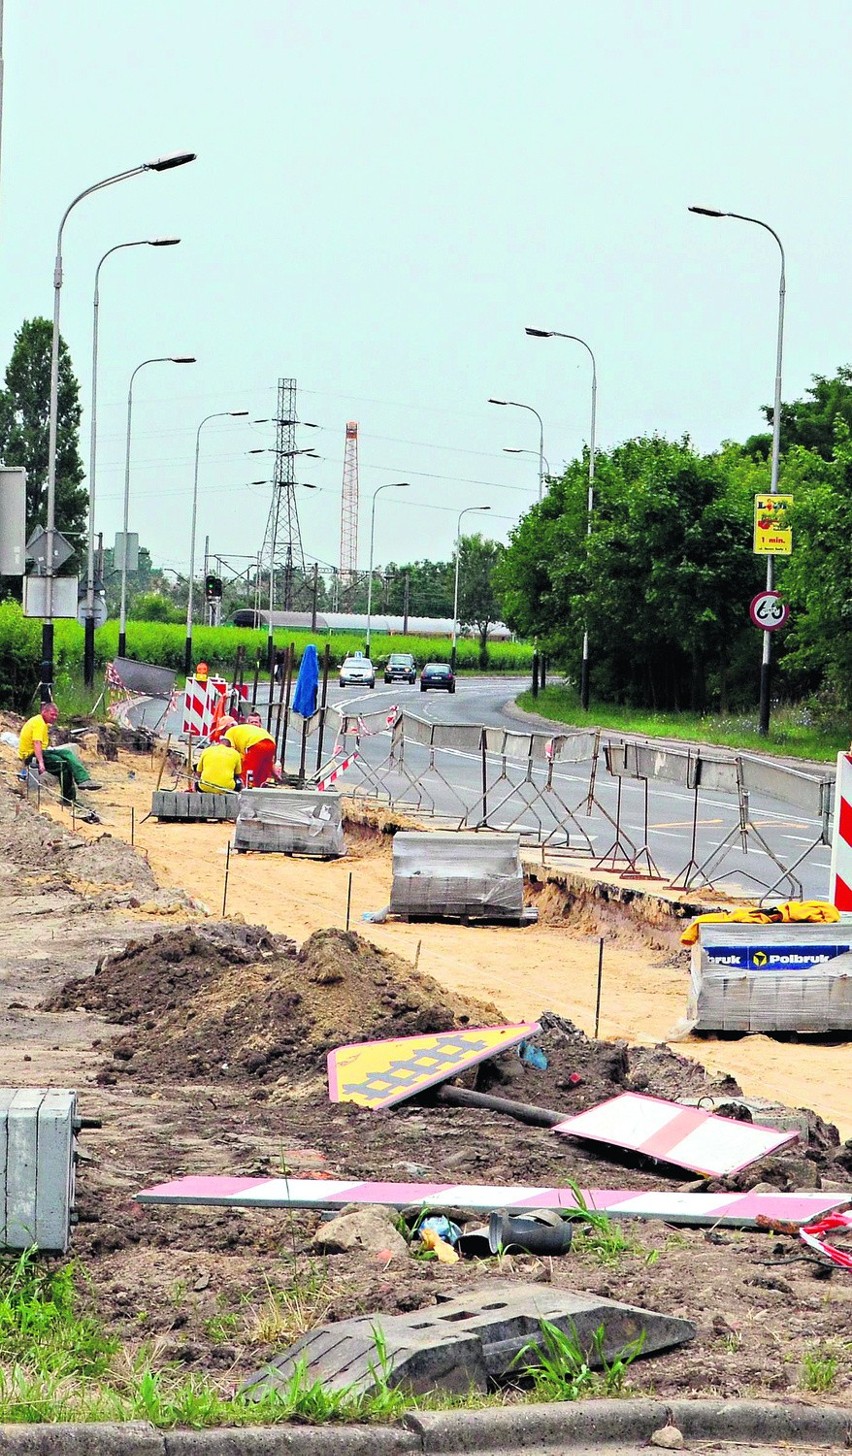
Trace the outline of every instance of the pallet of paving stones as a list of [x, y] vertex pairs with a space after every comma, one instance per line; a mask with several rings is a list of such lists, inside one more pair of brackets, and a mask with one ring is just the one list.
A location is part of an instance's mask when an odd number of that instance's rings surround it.
[[392, 861], [393, 875], [390, 908], [391, 913], [405, 920], [425, 920], [498, 921], [519, 924], [532, 923], [537, 917], [536, 911], [527, 911], [523, 898], [523, 873], [520, 861], [519, 835], [515, 834], [444, 832], [421, 833], [403, 831], [394, 836]]
[[161, 821], [195, 822], [216, 821], [234, 822], [237, 818], [239, 797], [234, 793], [184, 792], [173, 790], [154, 790], [152, 797], [151, 814]]
[[236, 819], [234, 847], [237, 852], [279, 853], [322, 859], [338, 858], [346, 853], [340, 797], [335, 791], [321, 791], [311, 788], [297, 789], [278, 787], [243, 791], [239, 798], [239, 813]]

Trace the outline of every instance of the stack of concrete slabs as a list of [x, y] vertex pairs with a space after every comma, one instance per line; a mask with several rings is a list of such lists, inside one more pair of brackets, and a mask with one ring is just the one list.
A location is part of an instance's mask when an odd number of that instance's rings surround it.
[[852, 919], [833, 923], [751, 925], [735, 923], [699, 925], [699, 937], [692, 951], [687, 1016], [694, 1031], [793, 1032], [821, 1034], [852, 1029]]
[[312, 788], [262, 788], [245, 790], [241, 793], [233, 843], [237, 851], [270, 852], [324, 859], [342, 857], [346, 851], [343, 829], [340, 795], [334, 791], [322, 791]]
[[523, 875], [520, 859], [520, 835], [440, 831], [431, 833], [399, 832], [393, 839], [391, 913], [410, 919], [507, 920], [518, 924], [524, 918]]

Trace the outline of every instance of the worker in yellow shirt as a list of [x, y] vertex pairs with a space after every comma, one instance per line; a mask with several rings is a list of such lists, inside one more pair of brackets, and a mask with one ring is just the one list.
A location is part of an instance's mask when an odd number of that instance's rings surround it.
[[236, 723], [234, 719], [225, 717], [219, 724], [221, 740], [229, 744], [241, 754], [242, 777], [246, 787], [262, 787], [269, 780], [277, 777], [275, 766], [275, 742], [270, 733], [261, 726], [249, 723]]
[[241, 754], [228, 743], [210, 743], [201, 753], [195, 767], [195, 787], [202, 792], [232, 792], [241, 790], [243, 786], [241, 774]]
[[25, 722], [20, 732], [18, 753], [25, 770], [32, 763], [36, 764], [40, 773], [51, 773], [60, 780], [62, 802], [69, 803], [76, 801], [78, 785], [89, 789], [101, 787], [92, 781], [88, 771], [72, 748], [65, 746], [49, 748], [49, 727], [58, 720], [58, 709], [54, 703], [43, 703], [40, 711]]

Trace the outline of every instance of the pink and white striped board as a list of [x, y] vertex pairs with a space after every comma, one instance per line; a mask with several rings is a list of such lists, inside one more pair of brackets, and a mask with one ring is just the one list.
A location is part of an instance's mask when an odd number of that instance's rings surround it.
[[[352, 1203], [398, 1207], [461, 1208], [484, 1212], [507, 1208], [545, 1208], [557, 1211], [578, 1207], [570, 1189], [557, 1188], [312, 1179], [211, 1176], [187, 1176], [139, 1192], [134, 1199], [141, 1204], [200, 1205], [240, 1208], [284, 1208], [329, 1209]], [[800, 1225], [809, 1223], [826, 1213], [852, 1203], [852, 1188], [846, 1193], [711, 1194], [668, 1191], [586, 1190], [582, 1195], [587, 1207], [621, 1218], [659, 1219], [675, 1224], [755, 1228], [758, 1216]]]
[[555, 1126], [553, 1132], [602, 1142], [711, 1176], [720, 1177], [735, 1173], [797, 1139], [797, 1131], [783, 1131], [713, 1115], [695, 1107], [633, 1093], [625, 1093], [597, 1105]]

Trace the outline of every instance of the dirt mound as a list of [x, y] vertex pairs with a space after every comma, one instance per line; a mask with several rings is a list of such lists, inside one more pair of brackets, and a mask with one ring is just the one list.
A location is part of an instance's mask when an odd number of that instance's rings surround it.
[[592, 1040], [572, 1022], [552, 1013], [543, 1013], [533, 1044], [547, 1056], [547, 1068], [537, 1068], [515, 1054], [481, 1065], [477, 1089], [573, 1113], [578, 1112], [626, 1091], [637, 1091], [674, 1100], [700, 1096], [737, 1095], [741, 1090], [732, 1077], [712, 1077], [703, 1067], [663, 1045], [650, 1048], [629, 1048], [626, 1043]]
[[222, 924], [165, 933], [100, 962], [94, 977], [70, 981], [45, 1009], [87, 1008], [133, 1030], [113, 1045], [111, 1060], [99, 1080], [113, 1083], [122, 1073], [150, 1081], [162, 1078], [274, 1082], [281, 1078], [291, 1082], [324, 1071], [327, 1051], [346, 1042], [447, 1030], [459, 1025], [503, 1020], [496, 1007], [449, 993], [395, 955], [378, 950], [355, 934], [332, 930], [317, 931], [297, 953], [294, 943], [258, 928]]
[[152, 1031], [164, 1014], [177, 1009], [235, 965], [246, 966], [284, 952], [295, 954], [295, 943], [271, 934], [264, 927], [242, 926], [224, 922], [156, 934], [151, 940], [131, 941], [121, 952], [101, 958], [92, 976], [68, 981], [57, 995], [44, 1003], [43, 1010], [58, 1011], [80, 1007], [100, 1013], [117, 1024], [142, 1024]]

